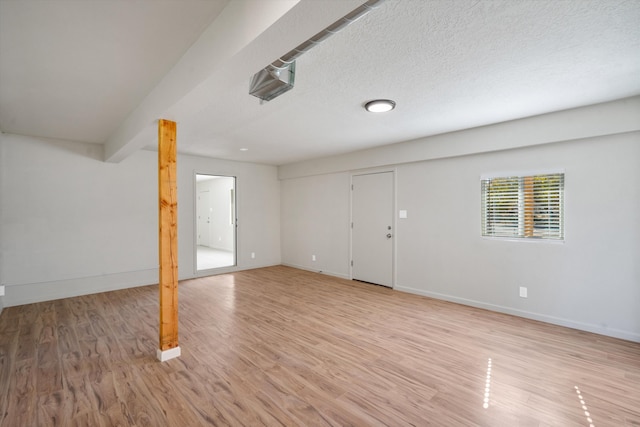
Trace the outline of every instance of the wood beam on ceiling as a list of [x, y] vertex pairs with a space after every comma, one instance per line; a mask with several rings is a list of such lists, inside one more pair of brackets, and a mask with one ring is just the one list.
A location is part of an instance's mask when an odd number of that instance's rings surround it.
[[158, 174], [159, 212], [159, 286], [160, 318], [158, 359], [164, 361], [180, 355], [180, 349], [178, 345], [178, 274], [177, 241], [177, 185], [176, 122], [165, 120], [159, 120], [158, 129]]

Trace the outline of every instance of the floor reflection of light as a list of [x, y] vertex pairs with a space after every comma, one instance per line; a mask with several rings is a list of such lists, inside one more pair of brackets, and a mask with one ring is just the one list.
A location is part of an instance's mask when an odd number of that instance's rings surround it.
[[484, 399], [483, 408], [488, 409], [489, 405], [490, 390], [491, 380], [492, 361], [489, 357], [488, 361], [485, 386], [484, 395]]
[[595, 427], [592, 420], [590, 412], [589, 413], [588, 408], [578, 386], [573, 387], [575, 388], [580, 404], [586, 418], [589, 423], [589, 427]]
[[225, 299], [225, 303], [226, 307], [227, 308], [232, 311], [236, 310], [235, 309], [235, 299], [236, 295], [235, 288], [235, 283], [232, 278], [230, 289]]

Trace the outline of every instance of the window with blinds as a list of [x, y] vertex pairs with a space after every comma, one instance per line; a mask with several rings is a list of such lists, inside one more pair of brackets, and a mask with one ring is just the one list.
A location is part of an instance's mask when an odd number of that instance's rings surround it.
[[564, 240], [563, 210], [564, 188], [564, 173], [553, 173], [527, 176], [516, 176], [485, 178], [481, 179], [482, 205], [482, 235], [489, 237], [522, 238]]

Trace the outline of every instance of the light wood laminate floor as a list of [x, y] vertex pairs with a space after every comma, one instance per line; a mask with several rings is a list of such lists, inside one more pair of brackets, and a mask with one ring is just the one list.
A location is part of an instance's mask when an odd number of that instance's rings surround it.
[[158, 294], [157, 285], [8, 308], [0, 316], [0, 426], [158, 426], [241, 425], [427, 426], [640, 426], [640, 344], [629, 342], [394, 291], [384, 288], [284, 267], [272, 267], [181, 282], [179, 290], [181, 357], [161, 364], [154, 358], [158, 342]]

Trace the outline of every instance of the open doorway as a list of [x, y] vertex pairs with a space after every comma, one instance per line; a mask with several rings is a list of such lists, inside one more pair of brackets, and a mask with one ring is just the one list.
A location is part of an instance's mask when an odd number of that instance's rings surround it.
[[196, 270], [200, 271], [235, 266], [236, 262], [236, 212], [235, 177], [200, 174], [196, 174]]

